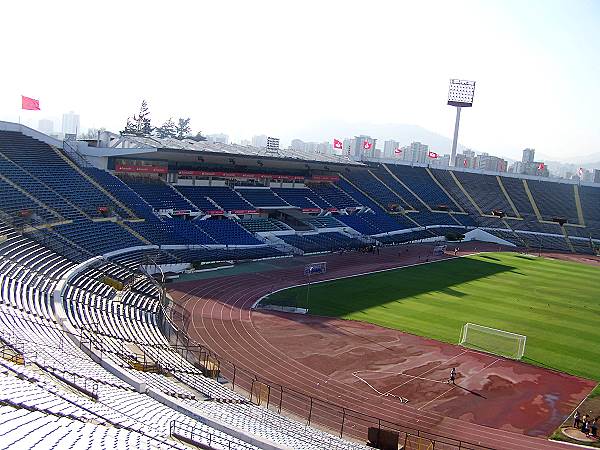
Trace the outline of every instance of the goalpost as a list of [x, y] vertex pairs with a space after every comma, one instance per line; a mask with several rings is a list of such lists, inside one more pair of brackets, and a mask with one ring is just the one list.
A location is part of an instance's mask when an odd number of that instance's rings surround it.
[[460, 340], [460, 345], [466, 347], [518, 360], [522, 358], [525, 352], [526, 336], [506, 331], [471, 323], [466, 323], [463, 327]]

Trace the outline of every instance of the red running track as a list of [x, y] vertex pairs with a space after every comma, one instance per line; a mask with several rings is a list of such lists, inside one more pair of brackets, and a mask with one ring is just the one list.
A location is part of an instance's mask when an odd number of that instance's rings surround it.
[[[422, 430], [484, 447], [499, 449], [545, 449], [568, 448], [564, 444], [500, 429], [496, 429], [453, 418], [428, 409], [418, 409], [410, 404], [400, 403], [396, 397], [378, 395], [358, 383], [340, 381], [340, 377], [324, 375], [331, 372], [332, 358], [324, 359], [321, 365], [313, 356], [309, 365], [304, 363], [286, 350], [286, 342], [277, 341], [276, 345], [265, 338], [265, 328], [273, 318], [283, 318], [294, 339], [290, 344], [301, 345], [302, 335], [292, 333], [308, 323], [313, 329], [318, 329], [324, 341], [340, 333], [328, 318], [305, 317], [299, 321], [282, 314], [267, 314], [251, 310], [252, 305], [260, 298], [273, 290], [306, 282], [300, 268], [311, 258], [282, 261], [290, 267], [268, 272], [241, 275], [174, 284], [169, 291], [175, 302], [184, 306], [191, 316], [188, 334], [225, 360], [232, 361], [240, 368], [274, 384], [278, 384], [369, 416], [374, 416], [393, 423]], [[381, 256], [357, 253], [314, 257], [313, 261], [327, 260], [328, 273], [319, 279], [328, 279], [407, 265], [422, 261], [430, 247], [415, 247], [399, 258], [396, 249], [386, 249]], [[282, 406], [301, 416], [299, 403], [286, 397]], [[321, 417], [321, 422], [333, 429], [339, 426], [339, 418]], [[473, 251], [476, 244], [462, 244], [463, 252]], [[358, 434], [348, 433], [357, 438], [366, 439], [366, 433], [362, 428]], [[351, 322], [374, 329], [373, 325]], [[506, 414], [503, 409], [490, 414]], [[444, 344], [448, 348], [464, 349]], [[352, 428], [350, 419], [346, 426]], [[479, 243], [479, 251], [485, 247]], [[494, 246], [488, 250], [499, 250]], [[431, 340], [410, 336], [415, 339]]]

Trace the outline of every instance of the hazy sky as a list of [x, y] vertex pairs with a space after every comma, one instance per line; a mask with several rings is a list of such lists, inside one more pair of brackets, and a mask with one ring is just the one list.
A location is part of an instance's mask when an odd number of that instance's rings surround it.
[[[194, 129], [205, 133], [224, 132], [237, 139], [259, 134], [289, 137], [307, 124], [322, 120], [380, 123], [412, 123], [451, 137], [455, 110], [445, 104], [449, 77], [477, 80], [474, 108], [463, 111], [460, 142], [481, 151], [516, 157], [523, 147], [534, 147], [541, 153], [557, 157], [600, 152], [600, 1], [571, 0], [459, 1], [307, 1], [100, 1], [19, 1], [3, 2], [0, 32], [0, 120], [18, 120], [21, 94], [40, 99], [42, 111], [21, 113], [22, 120], [37, 124], [39, 118], [56, 118], [69, 109], [80, 113], [82, 128], [103, 126], [118, 132], [143, 98], [148, 100], [155, 123], [178, 115], [191, 116]], [[315, 140], [333, 137], [318, 135]]]

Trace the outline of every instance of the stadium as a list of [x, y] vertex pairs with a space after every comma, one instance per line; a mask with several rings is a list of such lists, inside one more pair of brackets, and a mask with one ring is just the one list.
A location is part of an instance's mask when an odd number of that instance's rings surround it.
[[98, 139], [60, 141], [18, 123], [0, 122], [0, 328], [2, 381], [0, 415], [3, 448], [111, 448], [302, 449], [542, 449], [569, 448], [565, 433], [575, 409], [594, 406], [594, 391], [600, 378], [599, 349], [586, 343], [599, 337], [597, 294], [600, 239], [600, 188], [593, 184], [545, 180], [532, 176], [486, 173], [461, 168], [437, 169], [426, 165], [352, 161], [346, 157], [194, 141], [99, 133]]

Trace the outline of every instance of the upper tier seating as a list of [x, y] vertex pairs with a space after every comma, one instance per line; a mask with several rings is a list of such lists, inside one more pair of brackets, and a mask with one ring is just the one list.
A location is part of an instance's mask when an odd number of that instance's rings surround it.
[[212, 211], [221, 210], [222, 208], [218, 206], [209, 199], [205, 193], [205, 191], [194, 186], [174, 186], [182, 195], [202, 211]]
[[431, 172], [436, 179], [461, 207], [467, 212], [475, 216], [479, 215], [477, 210], [455, 182], [450, 171], [449, 170], [431, 169]]
[[280, 197], [289, 204], [296, 207], [304, 209], [323, 209], [330, 208], [331, 205], [308, 188], [273, 188], [272, 190]]
[[[458, 209], [454, 203], [446, 194], [431, 178], [425, 168], [391, 164], [385, 165], [390, 169], [392, 173], [419, 197], [424, 202], [432, 209], [438, 209], [438, 206], [443, 205], [450, 210], [456, 211]], [[418, 208], [420, 205], [412, 205]]]
[[411, 209], [411, 205], [406, 202], [393, 191], [376, 178], [367, 170], [354, 170], [346, 176], [350, 182], [368, 196], [379, 204], [383, 208], [387, 210], [391, 210], [391, 205], [398, 205], [404, 209]]
[[116, 198], [135, 212], [138, 217], [145, 218], [153, 216], [152, 207], [145, 201], [133, 190], [119, 178], [104, 170], [92, 167], [84, 169], [88, 176], [94, 179]]
[[180, 194], [174, 188], [160, 180], [143, 180], [136, 177], [125, 177], [124, 180], [134, 191], [156, 210], [164, 209], [197, 211], [199, 210]]
[[271, 189], [265, 188], [244, 188], [242, 189], [236, 189], [236, 192], [240, 194], [246, 200], [251, 204], [258, 208], [281, 207], [289, 207], [290, 205], [274, 193]]
[[503, 211], [508, 216], [515, 216], [515, 215], [500, 186], [496, 177], [491, 175], [478, 174], [474, 173], [457, 171], [453, 173], [484, 214], [492, 214], [493, 210]]
[[263, 243], [253, 236], [235, 221], [227, 219], [210, 219], [208, 220], [194, 220], [192, 223], [213, 239], [216, 243], [228, 245], [256, 245]]
[[411, 207], [407, 209], [419, 209], [423, 208], [423, 204], [403, 185], [391, 174], [383, 167], [378, 168], [372, 168], [371, 171], [391, 189], [396, 194], [402, 198], [402, 199]]
[[217, 209], [221, 209], [227, 211], [251, 211], [255, 210], [255, 207], [242, 198], [237, 192], [226, 186], [194, 186], [195, 187], [186, 190], [186, 192], [194, 192], [190, 195], [194, 197], [199, 196], [208, 197], [214, 203], [218, 205]]
[[562, 217], [567, 218], [570, 223], [579, 223], [575, 201], [574, 186], [570, 184], [558, 183], [552, 183], [544, 181], [531, 180], [527, 180], [527, 183], [542, 217], [545, 220], [552, 220], [553, 217]]
[[46, 190], [50, 189], [91, 217], [100, 217], [103, 215], [98, 211], [98, 207], [110, 207], [122, 217], [130, 217], [128, 213], [114, 203], [113, 199], [109, 198], [106, 194], [98, 189], [86, 178], [65, 161], [52, 147], [42, 142], [19, 133], [3, 131], [0, 135], [0, 155], [17, 165], [45, 186], [30, 184], [35, 190], [29, 192], [34, 196], [41, 194], [40, 190]]
[[520, 215], [524, 217], [535, 217], [535, 212], [527, 195], [522, 179], [507, 177], [502, 177], [502, 182], [509, 196], [513, 202]]
[[579, 194], [582, 208], [584, 216], [586, 223], [590, 221], [596, 222], [600, 223], [600, 188], [596, 187], [583, 186], [579, 186]]
[[326, 183], [318, 183], [310, 185], [310, 189], [317, 195], [322, 198], [334, 208], [341, 209], [351, 207], [357, 207], [361, 206], [359, 203], [345, 192], [335, 186], [334, 184], [328, 182]]

